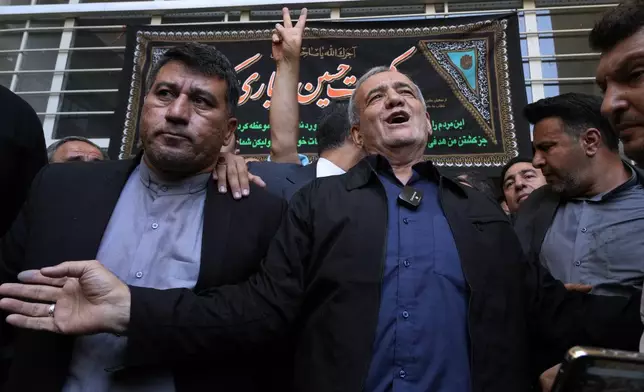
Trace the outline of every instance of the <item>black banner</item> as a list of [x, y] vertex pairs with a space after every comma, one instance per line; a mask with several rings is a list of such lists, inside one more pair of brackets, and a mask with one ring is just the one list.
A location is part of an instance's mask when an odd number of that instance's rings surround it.
[[[526, 98], [519, 42], [518, 17], [514, 14], [467, 18], [455, 18], [390, 22], [358, 22], [310, 23], [306, 30], [301, 55], [300, 88], [298, 98], [300, 105], [299, 153], [316, 154], [317, 148], [315, 133], [320, 112], [334, 99], [348, 99], [358, 78], [370, 68], [380, 65], [392, 66], [409, 75], [421, 88], [432, 120], [433, 132], [426, 149], [426, 157], [444, 168], [487, 168], [488, 174], [497, 174], [500, 166], [516, 155], [530, 152], [529, 127], [519, 113], [526, 104]], [[168, 47], [187, 41], [197, 41], [216, 45], [236, 67], [242, 88], [237, 116], [239, 120], [238, 143], [242, 154], [256, 156], [267, 154], [270, 146], [270, 129], [268, 118], [275, 66], [271, 56], [271, 34], [273, 25], [256, 24], [180, 26], [129, 26], [123, 83], [120, 90], [123, 103], [117, 113], [119, 127], [110, 144], [110, 156], [126, 159], [137, 152], [139, 114], [144, 96], [145, 78], [149, 69]]]

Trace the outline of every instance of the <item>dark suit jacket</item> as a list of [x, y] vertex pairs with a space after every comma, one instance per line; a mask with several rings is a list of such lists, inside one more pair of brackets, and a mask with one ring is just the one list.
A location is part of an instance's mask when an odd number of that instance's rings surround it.
[[[18, 272], [28, 269], [37, 269], [70, 260], [94, 260], [104, 232], [122, 189], [135, 165], [133, 161], [108, 161], [92, 163], [70, 163], [49, 165], [38, 174], [27, 202], [11, 230], [1, 242], [0, 253], [0, 278], [2, 282], [14, 281]], [[286, 205], [284, 201], [254, 186], [250, 196], [237, 202], [228, 194], [219, 194], [212, 180], [208, 185], [204, 212], [203, 235], [200, 272], [194, 293], [202, 293], [216, 286], [243, 282], [256, 271], [267, 250], [268, 244], [280, 224]], [[202, 390], [241, 391], [260, 391], [271, 390], [270, 376], [280, 376], [280, 358], [277, 354], [267, 360], [266, 356], [271, 347], [265, 346], [266, 350], [251, 353], [240, 350], [228, 350], [229, 355], [214, 357], [208, 352], [194, 351], [187, 360], [175, 363], [170, 359], [163, 363], [173, 370], [177, 392]], [[17, 333], [15, 344], [15, 357], [9, 373], [5, 391], [60, 391], [67, 377], [74, 338], [35, 331], [22, 330]], [[117, 371], [115, 377], [128, 371], [145, 372], [147, 364], [142, 363], [136, 368]], [[169, 302], [159, 302], [171, 313], [176, 304]], [[149, 325], [154, 329], [163, 330], [162, 325]], [[272, 389], [281, 392], [283, 388]], [[137, 334], [132, 330], [127, 333]]]
[[304, 166], [295, 164], [266, 162], [250, 162], [248, 168], [252, 174], [260, 176], [265, 181], [267, 185], [266, 189], [270, 192], [289, 201], [293, 195], [301, 188], [316, 178], [316, 174], [317, 162]]
[[0, 128], [0, 183], [2, 187], [2, 206], [0, 210], [0, 238], [4, 235], [17, 215], [27, 195], [31, 182], [40, 169], [47, 164], [46, 148], [42, 126], [38, 117], [29, 104], [8, 89], [0, 85], [0, 117], [2, 121]]

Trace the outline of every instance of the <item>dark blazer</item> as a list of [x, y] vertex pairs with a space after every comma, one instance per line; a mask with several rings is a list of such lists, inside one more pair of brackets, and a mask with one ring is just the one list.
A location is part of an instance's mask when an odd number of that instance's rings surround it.
[[248, 164], [248, 168], [251, 173], [259, 176], [266, 182], [268, 191], [289, 201], [293, 195], [301, 188], [308, 183], [316, 178], [316, 174], [317, 162], [304, 166], [295, 164], [267, 162], [252, 162]]
[[[559, 205], [564, 202], [559, 193], [554, 192], [550, 186], [546, 185], [533, 191], [527, 199], [521, 204], [514, 223], [515, 230], [525, 252], [534, 260], [538, 260], [542, 244], [546, 234], [552, 223]], [[639, 182], [644, 186], [644, 172], [642, 169], [633, 167]]]
[[[212, 289], [200, 296], [184, 290], [167, 290], [160, 294], [146, 288], [132, 288], [132, 314], [126, 363], [130, 366], [166, 358], [187, 358], [191, 352], [208, 350], [216, 357], [229, 345], [250, 346], [290, 333], [296, 340], [294, 364], [294, 390], [298, 392], [361, 392], [370, 365], [380, 303], [388, 217], [386, 195], [374, 168], [383, 162], [371, 156], [362, 161], [345, 175], [316, 179], [295, 194], [290, 203], [285, 220], [271, 244], [261, 271], [243, 284]], [[548, 341], [562, 359], [566, 350], [575, 345], [594, 345], [636, 350], [642, 330], [639, 311], [640, 299], [608, 298], [569, 292], [537, 263], [527, 262], [509, 222], [495, 202], [481, 193], [441, 176], [428, 162], [414, 167], [421, 175], [434, 179], [439, 185], [440, 202], [452, 231], [470, 291], [468, 321], [473, 392], [513, 392], [529, 390], [532, 380], [530, 342], [536, 335]], [[171, 313], [159, 304], [167, 302], [176, 304]], [[183, 320], [183, 326], [173, 326], [173, 320]], [[193, 313], [195, 308], [204, 310], [198, 314]], [[160, 330], [155, 325], [168, 326]]]
[[25, 101], [0, 84], [0, 117], [2, 121], [0, 128], [0, 182], [2, 189], [2, 205], [0, 209], [0, 238], [4, 235], [17, 215], [27, 196], [30, 184], [37, 173], [47, 162], [46, 148], [42, 126], [38, 117], [32, 107]]
[[[0, 278], [2, 282], [14, 281], [18, 272], [27, 269], [37, 269], [70, 260], [95, 260], [103, 234], [123, 187], [136, 164], [132, 161], [106, 161], [108, 162], [52, 164], [43, 169], [36, 178], [26, 205], [10, 231], [2, 241], [0, 251]], [[236, 202], [230, 195], [217, 192], [215, 183], [210, 180], [205, 201], [200, 273], [193, 293], [204, 293], [216, 286], [243, 282], [256, 271], [281, 220], [286, 207], [286, 202], [254, 186], [249, 197]], [[170, 357], [163, 362], [174, 371], [176, 390], [182, 392], [213, 389], [232, 392], [273, 390], [283, 392], [283, 387], [272, 388], [269, 377], [281, 377], [280, 355], [276, 354], [267, 359], [267, 350], [271, 348], [267, 346], [256, 352], [237, 350], [225, 356], [212, 356], [210, 352], [193, 351], [179, 362]], [[21, 330], [16, 338], [14, 358], [5, 391], [60, 391], [68, 374], [74, 338], [35, 331]], [[182, 302], [163, 302], [163, 294], [155, 303], [170, 313]], [[117, 376], [127, 371], [146, 372], [146, 366], [123, 370], [113, 369]], [[148, 325], [162, 334], [167, 325]], [[170, 323], [179, 328], [183, 319], [179, 318]], [[200, 309], [193, 308], [195, 315], [201, 313]]]

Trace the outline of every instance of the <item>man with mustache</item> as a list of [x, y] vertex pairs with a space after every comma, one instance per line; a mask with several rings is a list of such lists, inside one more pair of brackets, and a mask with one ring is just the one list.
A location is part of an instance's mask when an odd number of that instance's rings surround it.
[[[62, 261], [96, 259], [122, 280], [136, 286], [154, 288], [157, 293], [179, 289], [202, 294], [217, 286], [243, 282], [256, 271], [281, 220], [286, 202], [262, 189], [250, 186], [251, 194], [236, 201], [230, 193], [220, 193], [211, 177], [218, 160], [220, 149], [230, 138], [237, 125], [235, 114], [239, 95], [239, 85], [233, 66], [221, 52], [209, 45], [189, 43], [168, 49], [151, 71], [141, 115], [140, 132], [144, 151], [134, 160], [70, 163], [46, 166], [36, 178], [30, 195], [21, 214], [0, 244], [0, 282], [14, 282], [22, 270], [58, 264]], [[19, 331], [14, 346], [15, 355], [4, 391], [76, 392], [137, 391], [191, 391], [215, 388], [222, 391], [283, 391], [285, 386], [272, 384], [272, 379], [288, 383], [288, 377], [282, 374], [281, 347], [264, 346], [251, 352], [229, 344], [225, 355], [214, 356], [202, 351], [193, 352], [179, 362], [172, 358], [149, 357], [126, 369], [123, 365], [129, 356], [128, 341], [137, 337], [103, 333], [71, 339], [41, 332]], [[172, 310], [175, 304], [158, 297], [154, 302]], [[154, 324], [149, 327], [162, 333], [170, 324]], [[203, 315], [199, 309], [193, 308], [194, 315]]]
[[22, 284], [0, 286], [0, 295], [37, 300], [28, 306], [20, 299], [2, 298], [0, 308], [12, 313], [6, 320], [15, 326], [69, 335], [108, 332], [128, 335], [128, 367], [153, 359], [182, 361], [199, 351], [218, 356], [232, 347], [253, 347], [288, 334], [295, 340], [293, 391], [302, 392], [380, 392], [393, 390], [450, 392], [527, 391], [534, 376], [531, 372], [531, 342], [536, 336], [549, 342], [559, 357], [572, 345], [589, 344], [626, 349], [636, 347], [642, 328], [639, 319], [639, 295], [630, 300], [569, 292], [537, 263], [527, 262], [507, 218], [491, 198], [443, 176], [423, 156], [431, 128], [422, 92], [407, 76], [387, 67], [376, 67], [359, 79], [348, 108], [353, 141], [371, 154], [343, 175], [315, 179], [293, 196], [285, 218], [268, 251], [260, 272], [244, 283], [196, 292], [178, 289], [163, 291], [127, 285], [95, 261], [71, 262], [21, 275]]
[[527, 106], [523, 113], [534, 126], [533, 141], [535, 152], [532, 164], [542, 171], [549, 185], [534, 191], [521, 207], [515, 223], [515, 228], [526, 252], [544, 265], [555, 278], [566, 284], [583, 285], [582, 289], [592, 290], [592, 294], [629, 296], [641, 291], [644, 280], [644, 260], [640, 257], [644, 249], [644, 237], [638, 234], [644, 230], [644, 177], [620, 158], [617, 137], [610, 124], [600, 113], [602, 98], [583, 94], [571, 93], [541, 100]]

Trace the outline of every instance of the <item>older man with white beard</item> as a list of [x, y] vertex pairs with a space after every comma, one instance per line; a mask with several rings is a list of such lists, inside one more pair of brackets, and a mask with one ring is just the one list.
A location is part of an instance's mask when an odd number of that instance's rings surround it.
[[[7, 320], [15, 326], [68, 334], [104, 332], [128, 334], [129, 352], [139, 359], [180, 360], [201, 351], [220, 356], [227, 348], [257, 346], [289, 332], [295, 346], [293, 390], [298, 392], [359, 391], [526, 391], [536, 377], [531, 362], [531, 341], [546, 340], [558, 360], [571, 345], [586, 344], [625, 349], [636, 348], [642, 329], [639, 319], [639, 298], [605, 298], [568, 291], [536, 263], [527, 262], [509, 222], [491, 199], [442, 175], [423, 156], [431, 128], [421, 91], [406, 75], [382, 66], [368, 72], [358, 81], [350, 106], [353, 141], [371, 154], [344, 175], [313, 180], [293, 197], [281, 228], [271, 244], [261, 271], [245, 283], [195, 292], [180, 289], [163, 291], [126, 285], [96, 262], [70, 262], [22, 275], [24, 284], [0, 286], [0, 295], [32, 299], [40, 302], [21, 307], [18, 301], [0, 301], [0, 308], [13, 313]], [[38, 283], [62, 288], [39, 290]], [[50, 304], [55, 302], [55, 313], [48, 314]]]

